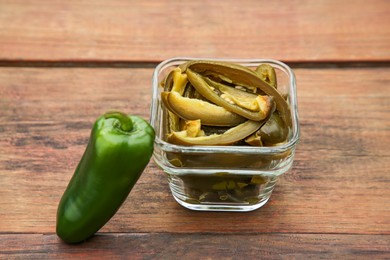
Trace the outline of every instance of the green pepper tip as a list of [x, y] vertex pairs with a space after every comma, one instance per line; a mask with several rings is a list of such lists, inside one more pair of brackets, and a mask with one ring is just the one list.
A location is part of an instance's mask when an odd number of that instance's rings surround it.
[[126, 114], [122, 112], [118, 111], [109, 111], [104, 114], [104, 118], [106, 119], [113, 118], [117, 119], [119, 122], [119, 128], [123, 131], [127, 132], [131, 131], [133, 127], [133, 123], [130, 117]]

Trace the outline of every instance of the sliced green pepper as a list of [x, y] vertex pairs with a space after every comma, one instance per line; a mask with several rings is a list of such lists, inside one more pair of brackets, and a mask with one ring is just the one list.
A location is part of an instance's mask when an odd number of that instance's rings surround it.
[[268, 64], [262, 64], [258, 66], [255, 71], [259, 74], [260, 78], [267, 83], [275, 88], [277, 88], [277, 80], [276, 73], [274, 68]]
[[[272, 110], [274, 104], [271, 97], [267, 96], [260, 96], [252, 95], [251, 94], [252, 98], [248, 98], [249, 93], [246, 93], [245, 98], [241, 98], [241, 103], [228, 98], [232, 96], [224, 88], [225, 93], [221, 91], [223, 85], [216, 83], [211, 86], [213, 82], [204, 77], [188, 68], [186, 72], [187, 72], [188, 79], [197, 91], [203, 96], [212, 102], [234, 113], [236, 113], [251, 120], [258, 121], [262, 120], [267, 117]], [[257, 111], [253, 111], [248, 109], [241, 104], [244, 103], [249, 103], [257, 105]], [[216, 87], [222, 95], [217, 94], [214, 90]], [[258, 99], [259, 97], [263, 97], [259, 100]], [[230, 95], [225, 97], [223, 95]], [[250, 102], [246, 101], [250, 99]], [[241, 91], [242, 93], [246, 92]]]
[[228, 101], [229, 103], [234, 104], [244, 109], [255, 112], [260, 113], [268, 114], [272, 107], [273, 103], [271, 103], [272, 99], [267, 96], [263, 96], [255, 94], [238, 89], [216, 82], [206, 77], [203, 78], [209, 86], [216, 92], [221, 93], [221, 97]]
[[57, 213], [56, 234], [67, 243], [75, 243], [84, 241], [100, 229], [116, 212], [125, 200], [149, 161], [152, 154], [155, 135], [153, 128], [144, 120], [140, 117], [127, 115], [120, 112], [110, 112], [98, 118], [93, 127], [88, 145], [59, 203]]
[[257, 133], [261, 138], [262, 141], [264, 145], [268, 146], [277, 144], [286, 141], [286, 140], [288, 136], [288, 130], [285, 125], [285, 124], [280, 117], [277, 111], [273, 113], [272, 114], [268, 121], [261, 127]]
[[245, 138], [253, 133], [259, 129], [263, 125], [265, 121], [253, 121], [249, 120], [241, 124], [232, 128], [221, 134], [214, 134], [207, 136], [192, 137], [188, 136], [187, 131], [173, 132], [168, 135], [168, 142], [175, 144], [184, 145], [229, 145], [239, 141]]
[[[273, 98], [276, 104], [276, 107], [279, 112], [280, 117], [282, 118], [285, 123], [287, 127], [292, 127], [292, 122], [291, 115], [289, 105], [279, 92], [275, 88], [265, 81], [261, 79], [258, 73], [244, 66], [237, 64], [233, 63], [229, 63], [217, 61], [199, 60], [195, 60], [184, 63], [179, 66], [183, 73], [189, 69], [197, 73], [203, 74], [201, 73], [213, 74], [220, 78], [223, 77], [228, 78], [230, 82], [236, 85], [252, 88], [255, 87]], [[190, 77], [187, 71], [188, 78], [190, 81]]]
[[232, 113], [224, 108], [202, 100], [193, 98], [182, 97], [179, 93], [175, 92], [161, 92], [161, 98], [165, 106], [172, 112], [181, 118], [185, 120], [192, 120], [201, 119], [202, 124], [206, 125], [223, 126], [234, 126], [244, 122], [246, 119], [234, 113]]
[[[169, 91], [176, 92], [180, 95], [183, 95], [186, 89], [187, 81], [188, 83], [187, 76], [187, 75], [182, 73], [180, 68], [178, 67], [177, 67], [168, 74], [162, 84], [164, 88], [165, 91]], [[179, 131], [180, 129], [179, 124], [180, 126], [180, 118], [176, 114], [169, 110], [166, 115], [168, 123], [167, 127], [169, 132], [175, 131]]]

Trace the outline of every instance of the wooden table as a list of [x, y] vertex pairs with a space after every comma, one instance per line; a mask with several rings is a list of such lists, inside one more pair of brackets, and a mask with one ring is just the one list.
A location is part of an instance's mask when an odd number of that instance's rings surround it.
[[[364, 1], [319, 0], [315, 1], [126, 1], [72, 1], [42, 0], [38, 1], [0, 0], [0, 258], [118, 258], [141, 259], [270, 259], [290, 258], [373, 259], [390, 258], [390, 2], [386, 0]], [[228, 58], [269, 58], [281, 60], [293, 67], [297, 78], [301, 136], [292, 170], [281, 177], [269, 202], [259, 210], [247, 213], [193, 212], [178, 205], [171, 196], [165, 176], [152, 160], [120, 210], [93, 238], [79, 245], [66, 245], [55, 234], [55, 219], [58, 202], [86, 146], [92, 124], [97, 117], [108, 109], [115, 108], [148, 118], [151, 95], [151, 77], [155, 66], [162, 60], [177, 56]]]

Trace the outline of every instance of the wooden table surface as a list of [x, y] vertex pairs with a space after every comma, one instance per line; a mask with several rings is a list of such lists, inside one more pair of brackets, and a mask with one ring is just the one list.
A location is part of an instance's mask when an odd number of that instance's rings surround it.
[[[302, 259], [308, 258], [351, 259], [390, 259], [390, 0], [362, 1], [319, 0], [267, 1], [246, 0], [242, 1], [120, 1], [0, 0], [0, 259], [108, 258], [149, 259]], [[176, 203], [170, 193], [164, 173], [151, 161], [130, 195], [117, 213], [91, 240], [77, 245], [66, 245], [55, 234], [55, 219], [58, 202], [86, 146], [92, 124], [99, 115], [110, 109], [119, 109], [148, 119], [151, 95], [151, 77], [155, 66], [163, 60], [179, 56], [222, 58], [269, 58], [281, 60], [291, 66], [296, 74], [301, 133], [292, 170], [281, 177], [269, 202], [258, 210], [246, 213], [198, 212], [185, 209]]]

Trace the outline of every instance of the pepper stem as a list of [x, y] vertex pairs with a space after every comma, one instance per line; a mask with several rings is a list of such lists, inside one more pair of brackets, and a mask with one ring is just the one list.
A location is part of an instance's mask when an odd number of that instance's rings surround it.
[[120, 129], [126, 132], [127, 132], [131, 131], [133, 127], [133, 123], [130, 117], [126, 114], [122, 112], [116, 111], [109, 111], [104, 114], [105, 119], [112, 118], [114, 118], [118, 120]]

